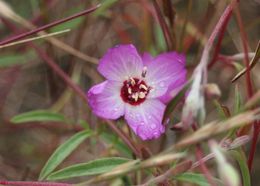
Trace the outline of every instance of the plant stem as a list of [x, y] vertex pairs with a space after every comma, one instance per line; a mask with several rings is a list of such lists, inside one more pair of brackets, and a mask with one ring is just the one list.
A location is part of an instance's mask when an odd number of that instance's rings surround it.
[[132, 140], [122, 131], [115, 125], [115, 123], [109, 120], [105, 120], [106, 122], [113, 131], [124, 141], [133, 152], [138, 158], [142, 158], [142, 156], [138, 148]]
[[248, 159], [248, 167], [250, 172], [252, 169], [253, 162], [256, 150], [258, 138], [259, 136], [259, 131], [260, 133], [259, 128], [260, 122], [256, 122], [254, 125], [253, 136], [251, 145], [249, 154]]
[[175, 43], [173, 42], [173, 38], [171, 37], [170, 30], [166, 23], [160, 10], [160, 8], [157, 2], [155, 1], [157, 0], [154, 0], [152, 1], [156, 12], [157, 17], [159, 21], [159, 23], [162, 29], [166, 43], [169, 51], [173, 49], [175, 49]]
[[0, 184], [3, 185], [18, 186], [72, 186], [71, 184], [63, 183], [58, 183], [44, 182], [28, 181], [0, 181]]
[[47, 29], [60, 24], [71, 20], [79, 17], [85, 15], [94, 11], [101, 6], [100, 5], [100, 4], [96, 6], [91, 8], [75, 14], [66, 18], [61, 19], [48, 24], [41, 27], [35, 29], [28, 32], [27, 32], [20, 34], [8, 39], [1, 42], [0, 41], [0, 45], [2, 45], [10, 43], [26, 37], [39, 32]]

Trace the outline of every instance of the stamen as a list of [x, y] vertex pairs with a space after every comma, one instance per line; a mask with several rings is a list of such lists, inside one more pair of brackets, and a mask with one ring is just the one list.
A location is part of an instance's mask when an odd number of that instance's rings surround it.
[[134, 93], [132, 96], [132, 97], [135, 101], [136, 103], [138, 99], [138, 93]]
[[131, 76], [130, 78], [130, 82], [133, 87], [135, 85], [135, 81]]
[[[150, 93], [149, 92], [150, 87], [146, 85], [146, 84], [143, 77], [139, 78], [131, 77], [131, 76], [126, 80], [125, 80], [121, 89], [121, 93], [120, 95], [123, 101], [132, 105], [138, 105], [142, 103], [146, 100], [146, 96]], [[145, 72], [145, 69], [144, 70]]]
[[147, 68], [148, 67], [144, 66], [142, 72], [142, 74], [141, 74], [144, 79], [147, 73]]
[[144, 84], [140, 84], [139, 89], [143, 89], [147, 91], [148, 89]]
[[128, 88], [128, 93], [131, 94], [132, 94], [132, 90], [129, 86]]
[[146, 95], [144, 92], [139, 92], [139, 98], [143, 99]]

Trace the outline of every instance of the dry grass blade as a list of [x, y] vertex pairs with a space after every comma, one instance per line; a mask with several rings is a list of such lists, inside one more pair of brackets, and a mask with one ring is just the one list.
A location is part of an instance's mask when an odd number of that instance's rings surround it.
[[[249, 69], [247, 70], [250, 70], [255, 66], [257, 62], [260, 58], [260, 41], [259, 41], [256, 49], [255, 54], [251, 61], [249, 65]], [[245, 68], [237, 74], [231, 81], [232, 83], [234, 82], [246, 73], [247, 69]]]
[[115, 168], [109, 172], [107, 173], [102, 174], [91, 179], [89, 181], [77, 184], [76, 185], [76, 186], [80, 186], [93, 185], [93, 183], [95, 183], [108, 180], [137, 170], [154, 167], [163, 165], [167, 165], [178, 159], [180, 159], [184, 157], [185, 155], [185, 153], [171, 153], [169, 154], [161, 155], [154, 157], [151, 158], [142, 162], [140, 161], [142, 160], [134, 160], [123, 164]]
[[227, 120], [219, 122], [215, 121], [212, 122], [206, 125], [198, 130], [190, 136], [185, 138], [179, 142], [173, 147], [175, 148], [179, 148], [194, 144], [199, 143], [199, 142], [214, 136], [221, 133], [229, 130], [233, 128], [240, 127], [249, 124], [258, 119], [260, 119], [260, 108], [259, 108], [252, 111], [245, 112], [235, 116]]
[[0, 49], [16, 45], [28, 42], [37, 40], [42, 39], [49, 37], [55, 36], [61, 34], [65, 33], [70, 31], [70, 29], [66, 29], [66, 30], [56, 32], [40, 36], [36, 37], [33, 37], [31, 38], [18, 41], [3, 45], [0, 46]]

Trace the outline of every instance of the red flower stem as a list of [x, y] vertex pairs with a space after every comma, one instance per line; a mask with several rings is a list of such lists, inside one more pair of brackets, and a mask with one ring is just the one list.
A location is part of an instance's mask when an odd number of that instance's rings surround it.
[[[197, 160], [198, 161], [201, 172], [204, 174], [208, 182], [211, 186], [216, 186], [212, 180], [212, 176], [205, 163], [203, 160], [203, 154], [202, 149], [200, 145], [201, 144], [197, 144], [196, 147], [195, 152]], [[192, 124], [192, 128], [195, 132], [197, 129], [198, 128], [196, 123], [194, 123]]]
[[255, 153], [256, 151], [257, 143], [259, 135], [259, 126], [256, 126], [260, 124], [260, 122], [256, 122], [256, 124], [254, 126], [253, 134], [252, 143], [251, 143], [249, 155], [248, 160], [248, 167], [250, 172], [252, 169], [253, 162]]
[[0, 181], [0, 184], [3, 185], [18, 186], [72, 186], [72, 184], [62, 183], [58, 183], [44, 182], [28, 181]]
[[162, 29], [164, 35], [164, 39], [165, 38], [168, 49], [169, 50], [171, 50], [175, 48], [175, 43], [173, 42], [173, 38], [171, 36], [170, 31], [166, 23], [160, 10], [160, 8], [157, 2], [155, 1], [157, 0], [154, 0], [152, 1], [156, 11], [158, 20], [159, 20], [159, 23], [162, 28]]
[[[248, 49], [247, 40], [248, 42], [247, 36], [244, 29], [242, 20], [239, 9], [237, 8], [235, 12], [236, 14], [236, 18], [239, 28], [242, 41], [243, 48], [244, 52], [244, 56], [245, 56], [244, 60], [246, 67], [246, 69], [250, 69], [249, 67], [250, 59], [249, 61]], [[253, 93], [252, 83], [250, 75], [250, 70], [247, 70], [246, 73], [246, 77], [247, 89], [248, 99], [252, 97]]]
[[40, 48], [33, 44], [32, 45], [32, 46], [36, 51], [39, 56], [49, 65], [52, 70], [56, 73], [65, 81], [67, 85], [75, 91], [86, 103], [88, 102], [85, 94], [70, 78], [53, 60], [47, 55], [47, 53]]
[[199, 144], [197, 145], [196, 146], [196, 157], [199, 164], [199, 166], [201, 170], [201, 171], [205, 176], [208, 182], [211, 186], [215, 186], [217, 185], [213, 182], [212, 177], [212, 176], [205, 163], [203, 160], [203, 154], [200, 144]]
[[[251, 79], [250, 74], [250, 70], [249, 65], [250, 61], [249, 60], [248, 49], [247, 40], [248, 42], [247, 36], [244, 29], [242, 20], [241, 15], [239, 9], [236, 9], [236, 18], [240, 31], [243, 46], [244, 54], [245, 56], [244, 61], [246, 65], [246, 69], [248, 69], [246, 72], [246, 79], [247, 91], [248, 99], [250, 99], [252, 97], [253, 93], [253, 88]], [[259, 134], [258, 126], [259, 124], [258, 122], [254, 122], [253, 124], [254, 128], [252, 141], [248, 158], [248, 167], [250, 172], [252, 169], [253, 162], [257, 145], [257, 141]]]
[[53, 22], [49, 24], [45, 25], [35, 29], [28, 32], [27, 32], [20, 34], [8, 39], [1, 42], [0, 41], [0, 45], [2, 45], [10, 43], [26, 37], [39, 32], [47, 29], [57, 25], [71, 20], [79, 17], [90, 13], [94, 11], [101, 6], [100, 5], [99, 3], [97, 6], [91, 8], [75, 14], [66, 18], [61, 19]]
[[224, 31], [231, 16], [233, 10], [236, 5], [238, 0], [233, 0], [227, 7], [220, 18], [211, 35], [210, 36], [210, 37], [207, 42], [205, 47], [208, 47], [209, 51], [210, 50], [212, 46], [215, 39], [219, 32]]
[[213, 57], [208, 66], [208, 69], [210, 69], [215, 63], [218, 59], [218, 57], [220, 50], [222, 41], [224, 37], [226, 28], [230, 18], [232, 14], [232, 10], [228, 12], [226, 19], [225, 19], [223, 24], [219, 32], [220, 32], [219, 35], [218, 41], [215, 48]]

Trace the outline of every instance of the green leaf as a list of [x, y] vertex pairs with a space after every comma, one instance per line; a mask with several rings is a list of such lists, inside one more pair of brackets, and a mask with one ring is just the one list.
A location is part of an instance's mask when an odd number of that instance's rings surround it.
[[165, 122], [165, 119], [169, 117], [169, 116], [173, 111], [175, 107], [176, 107], [179, 102], [184, 96], [189, 87], [190, 87], [191, 81], [185, 84], [185, 85], [179, 92], [169, 103], [166, 108], [163, 119]]
[[16, 124], [20, 123], [29, 122], [33, 122], [37, 121], [40, 122], [49, 121], [62, 122], [66, 121], [65, 117], [63, 115], [46, 110], [39, 110], [35, 111], [32, 111], [24, 113], [14, 116], [11, 120], [11, 122]]
[[196, 184], [200, 186], [210, 186], [210, 184], [209, 184], [204, 176], [204, 175], [196, 173], [190, 173], [186, 172], [188, 173], [184, 173], [175, 177], [176, 180], [181, 181], [192, 183]]
[[251, 186], [251, 184], [250, 173], [247, 165], [247, 161], [245, 157], [245, 155], [244, 155], [242, 150], [237, 151], [233, 150], [230, 151], [232, 155], [236, 160], [240, 168], [242, 176], [243, 182], [242, 186]]
[[13, 65], [19, 65], [23, 64], [27, 62], [27, 60], [26, 56], [17, 54], [8, 54], [10, 55], [1, 56], [0, 61], [0, 67], [9, 67]]
[[34, 51], [32, 50], [28, 50], [28, 51], [22, 54], [17, 54], [13, 53], [1, 55], [0, 62], [0, 68], [11, 67], [9, 66], [17, 65], [21, 65], [27, 63], [29, 61], [30, 61], [36, 56]]
[[76, 177], [84, 176], [95, 175], [108, 172], [117, 166], [121, 164], [125, 163], [130, 160], [128, 159], [117, 157], [109, 157], [111, 158], [106, 158], [98, 159], [85, 163], [78, 164], [65, 168], [53, 173], [47, 177], [47, 180], [55, 180], [66, 179]]
[[93, 134], [89, 131], [83, 131], [76, 134], [69, 139], [64, 143], [58, 147], [48, 160], [47, 162], [41, 171], [39, 178], [39, 180], [43, 180], [66, 158], [87, 138], [91, 136]]
[[[187, 182], [199, 185], [200, 186], [210, 186], [210, 185], [204, 175], [202, 174], [187, 172], [185, 173], [184, 173], [180, 175], [174, 177], [174, 179], [178, 180], [179, 181]], [[217, 185], [221, 185], [221, 181], [219, 179], [213, 178], [213, 182], [214, 181], [218, 183]]]
[[102, 138], [102, 139], [110, 144], [113, 144], [116, 149], [120, 152], [121, 152], [129, 158], [133, 157], [132, 156], [132, 153], [130, 149], [115, 135], [110, 133], [111, 134], [104, 132], [99, 136]]
[[239, 91], [238, 86], [236, 86], [235, 89], [235, 103], [234, 110], [234, 114], [238, 114], [241, 110], [242, 104], [242, 97]]
[[158, 24], [156, 25], [155, 26], [155, 33], [156, 45], [159, 51], [164, 51], [168, 48], [167, 47], [164, 35], [163, 36], [163, 31], [160, 25]]

